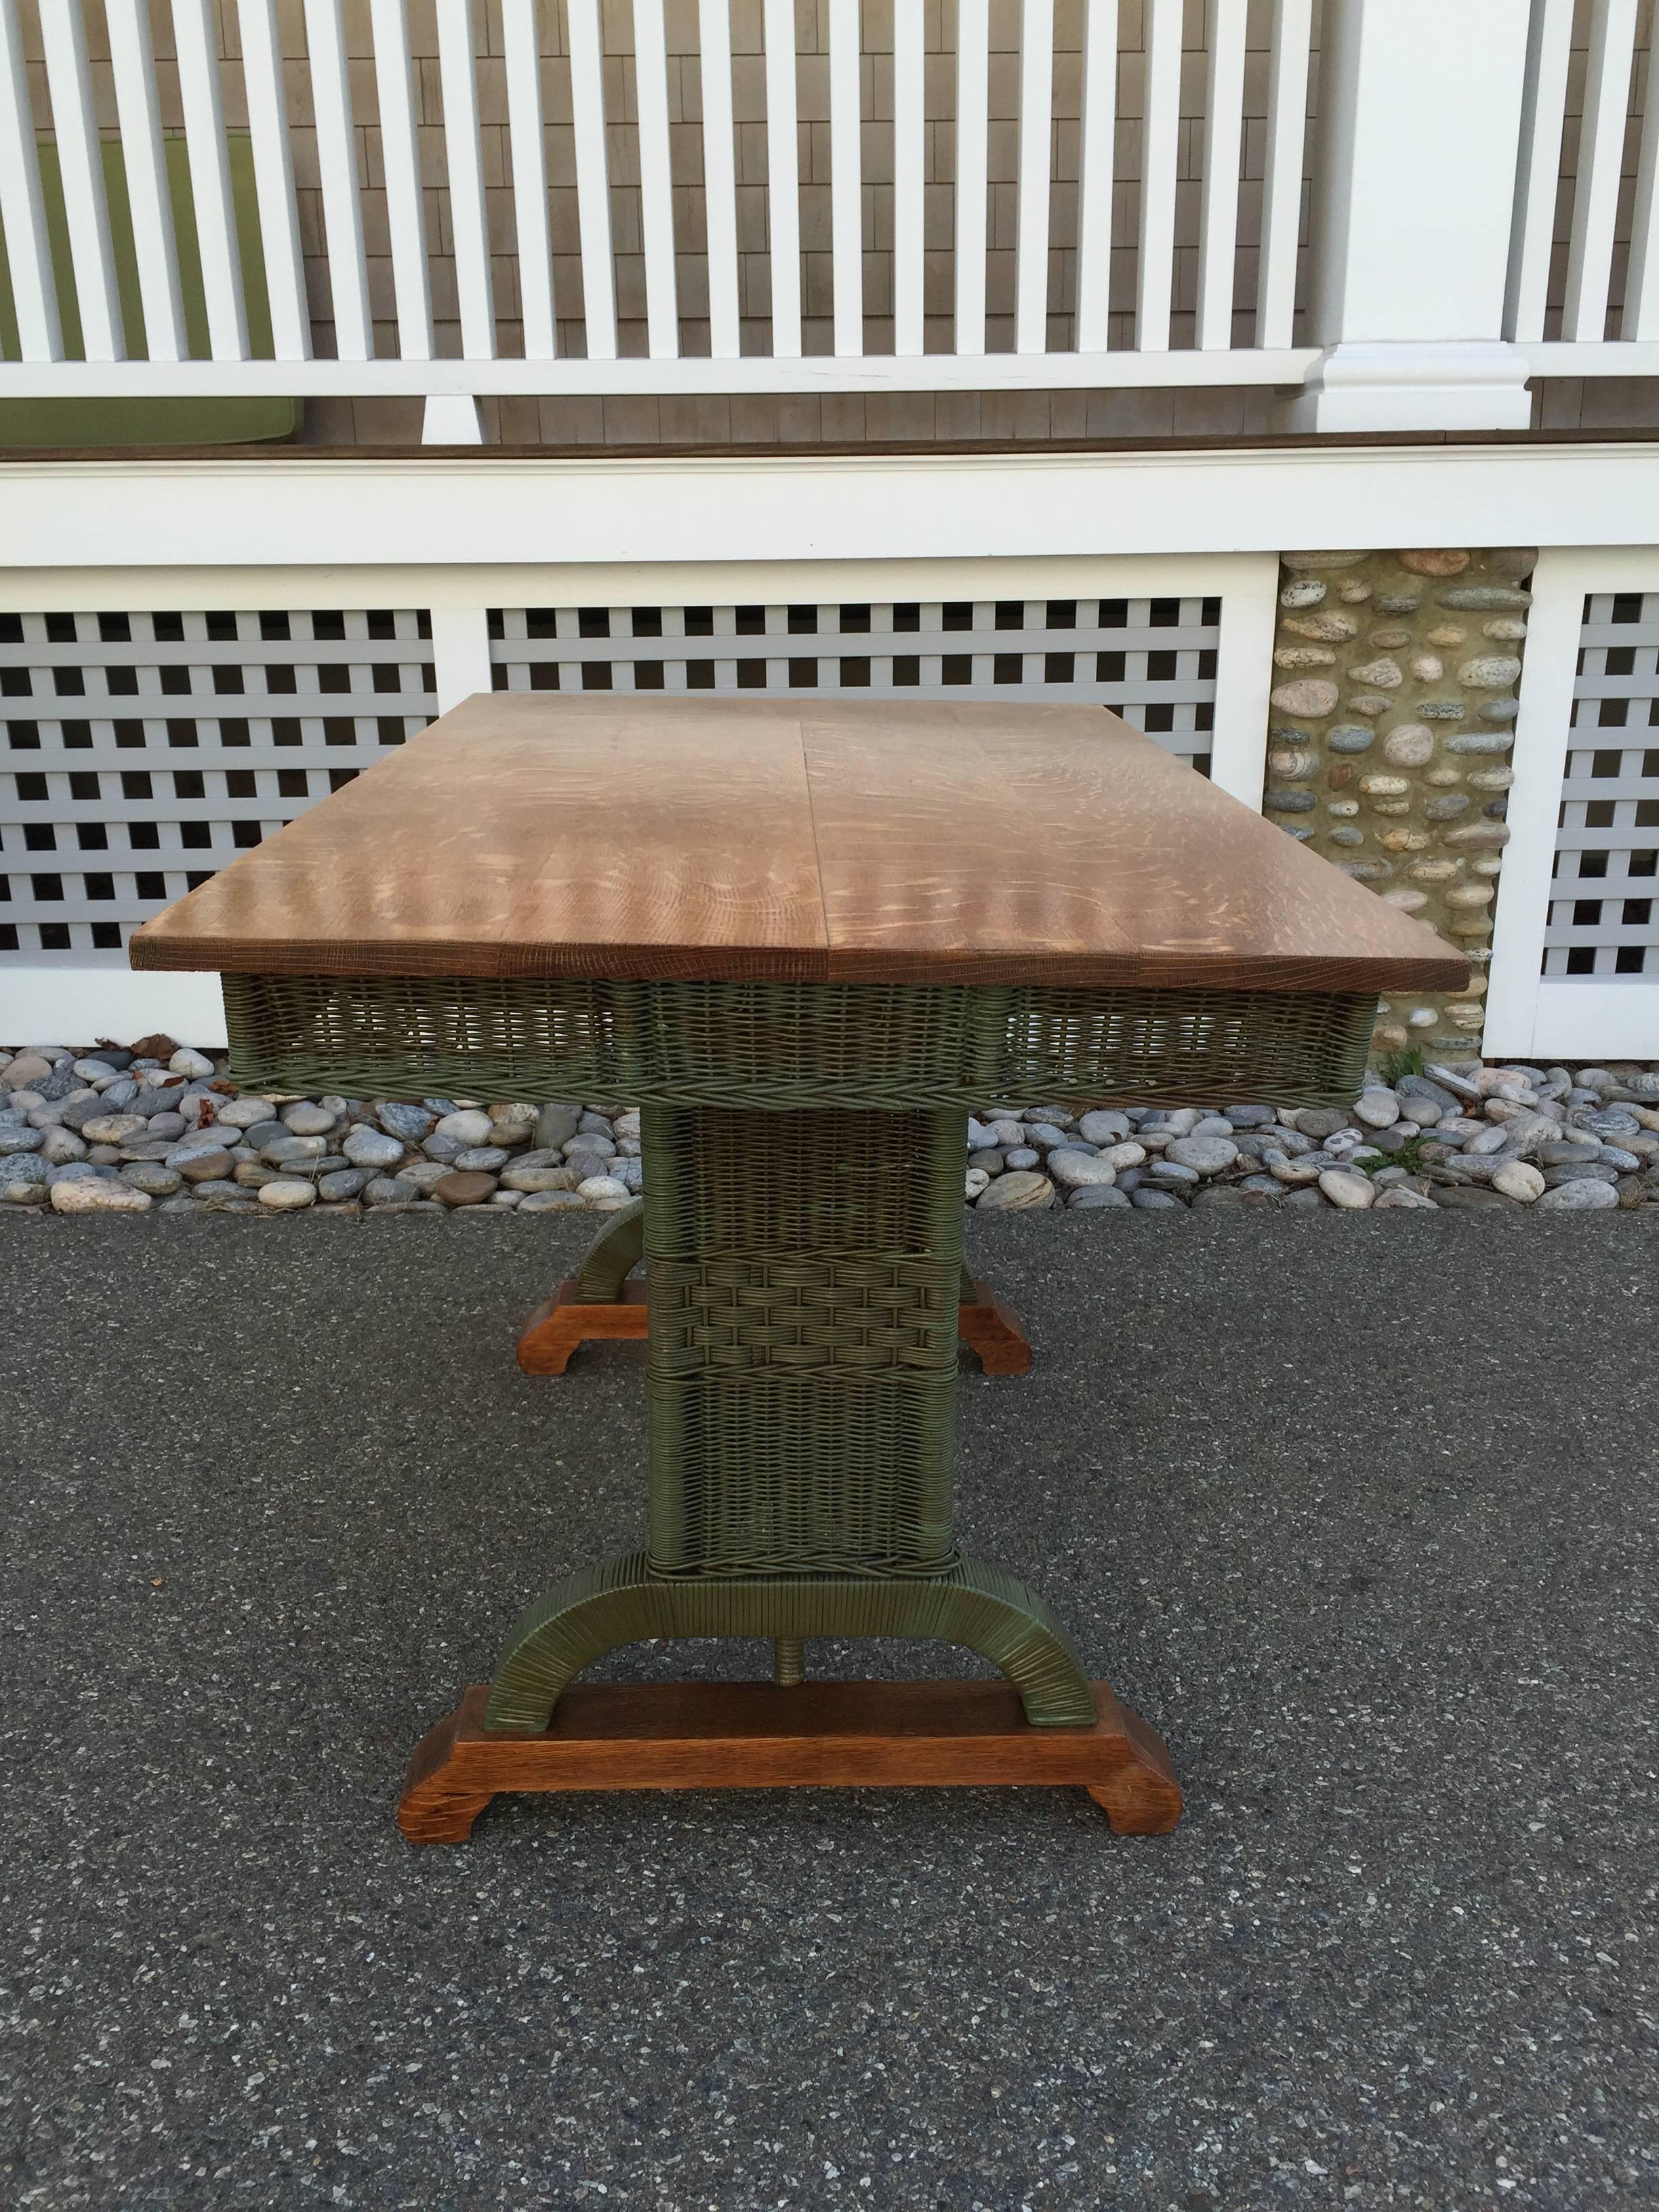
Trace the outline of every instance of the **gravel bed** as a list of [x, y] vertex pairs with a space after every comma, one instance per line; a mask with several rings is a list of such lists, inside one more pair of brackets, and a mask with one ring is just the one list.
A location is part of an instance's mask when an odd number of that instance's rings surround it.
[[1659, 1071], [1623, 1061], [1615, 1066], [1430, 1066], [1369, 1083], [1350, 1109], [1285, 1109], [1243, 1102], [1214, 1114], [1194, 1109], [1097, 1109], [1075, 1116], [1051, 1109], [979, 1115], [969, 1121], [967, 1194], [977, 1211], [1270, 1206], [1308, 1211], [1510, 1209], [1583, 1212], [1636, 1207], [1659, 1200]]
[[[624, 1206], [644, 1188], [638, 1111], [622, 1101], [396, 1100], [243, 1095], [227, 1075], [224, 1059], [156, 1035], [128, 1048], [40, 1045], [0, 1052], [0, 1202], [60, 1213], [359, 1214], [365, 1209], [604, 1213]], [[1659, 1068], [1623, 1060], [1610, 1067], [1431, 1063], [1373, 1079], [1346, 1112], [1239, 1102], [1216, 1114], [1194, 1108], [984, 1109], [969, 1120], [964, 1200], [980, 1212], [1269, 1206], [1307, 1211], [1513, 1209], [1577, 1212], [1629, 1209], [1659, 1201]]]

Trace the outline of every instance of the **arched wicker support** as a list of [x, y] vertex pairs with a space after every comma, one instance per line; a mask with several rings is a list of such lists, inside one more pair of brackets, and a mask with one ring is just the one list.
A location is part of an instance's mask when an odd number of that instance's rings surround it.
[[1093, 1692], [1070, 1643], [1043, 1603], [1008, 1571], [992, 1563], [964, 1557], [952, 1571], [933, 1577], [898, 1580], [800, 1577], [771, 1581], [664, 1577], [651, 1572], [642, 1550], [580, 1570], [550, 1588], [517, 1622], [491, 1686], [484, 1723], [489, 1729], [533, 1734], [546, 1729], [561, 1691], [597, 1657], [623, 1644], [668, 1637], [781, 1638], [868, 1636], [918, 1638], [963, 1644], [994, 1663], [1019, 1694], [1028, 1723], [1046, 1727], [1093, 1727], [1097, 1717]]
[[578, 1301], [586, 1304], [616, 1304], [622, 1301], [626, 1278], [641, 1261], [644, 1251], [644, 1200], [637, 1198], [607, 1218], [582, 1263], [576, 1278]]

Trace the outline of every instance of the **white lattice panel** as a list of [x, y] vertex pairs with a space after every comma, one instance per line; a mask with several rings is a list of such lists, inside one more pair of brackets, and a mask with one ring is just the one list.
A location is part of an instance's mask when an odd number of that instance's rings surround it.
[[26, 964], [121, 965], [132, 927], [353, 777], [382, 751], [422, 729], [436, 713], [428, 616], [416, 611], [261, 611], [241, 612], [0, 614], [0, 957]]
[[491, 610], [489, 622], [495, 689], [517, 690], [829, 694], [853, 697], [1081, 702], [1110, 708], [1205, 773], [1209, 769], [1220, 610], [1218, 597], [610, 608], [574, 607]]
[[1594, 593], [1586, 598], [1542, 964], [1545, 977], [1659, 980], [1659, 593]]

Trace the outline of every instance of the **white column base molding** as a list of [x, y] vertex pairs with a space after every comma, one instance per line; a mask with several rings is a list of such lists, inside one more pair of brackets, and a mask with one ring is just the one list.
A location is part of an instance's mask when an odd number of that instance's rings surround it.
[[487, 443], [478, 400], [471, 394], [430, 394], [425, 399], [422, 443], [430, 446], [479, 446]]
[[1527, 1050], [1546, 1052], [1553, 1058], [1652, 1057], [1659, 1054], [1659, 985], [1636, 980], [1602, 982], [1575, 978], [1542, 981], [1538, 988], [1534, 1024]]
[[1525, 429], [1531, 425], [1532, 401], [1527, 385], [1529, 367], [1523, 350], [1505, 342], [1345, 342], [1328, 349], [1310, 371], [1304, 386], [1277, 408], [1275, 428], [1298, 432], [1340, 432]]

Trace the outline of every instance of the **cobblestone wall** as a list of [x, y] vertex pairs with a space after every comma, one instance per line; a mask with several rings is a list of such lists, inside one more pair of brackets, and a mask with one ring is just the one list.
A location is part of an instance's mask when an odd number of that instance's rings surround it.
[[1469, 988], [1455, 994], [1418, 994], [1383, 1003], [1376, 1036], [1379, 1055], [1417, 1044], [1439, 1054], [1478, 1052], [1491, 951], [1493, 905], [1508, 830], [1504, 821], [1534, 549], [1297, 551], [1283, 556], [1265, 806], [1269, 818], [1390, 902], [1414, 914], [1464, 951], [1474, 964]]

